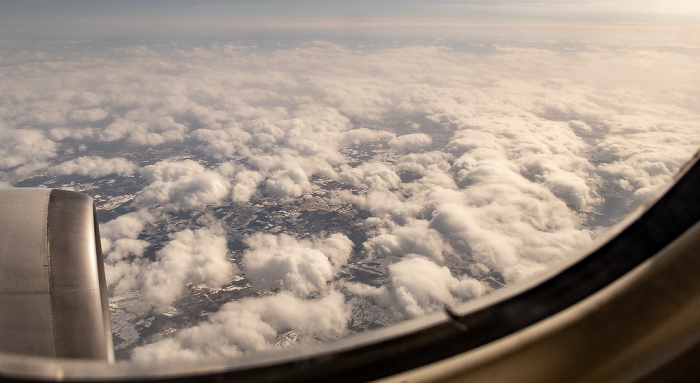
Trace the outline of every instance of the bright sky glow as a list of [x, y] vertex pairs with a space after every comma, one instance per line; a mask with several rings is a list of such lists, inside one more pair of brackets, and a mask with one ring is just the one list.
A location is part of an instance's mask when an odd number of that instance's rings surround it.
[[609, 39], [612, 33], [628, 38], [662, 40], [679, 31], [687, 38], [697, 37], [700, 20], [700, 5], [693, 1], [536, 1], [430, 1], [426, 2], [372, 1], [334, 2], [316, 0], [295, 2], [271, 1], [138, 2], [134, 1], [94, 2], [84, 1], [62, 2], [0, 2], [0, 35], [7, 39], [77, 39], [81, 40], [139, 38], [143, 39], [224, 37], [233, 38], [238, 34], [280, 31], [291, 31], [330, 35], [357, 33], [413, 37], [431, 34], [435, 37], [468, 37], [474, 35], [500, 37], [512, 35], [514, 30], [522, 30], [526, 37], [550, 35], [556, 38]]

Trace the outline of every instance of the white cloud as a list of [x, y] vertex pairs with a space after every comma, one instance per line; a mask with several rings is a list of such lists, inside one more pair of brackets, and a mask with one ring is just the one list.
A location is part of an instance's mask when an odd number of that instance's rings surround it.
[[[105, 274], [108, 287], [112, 287], [119, 294], [128, 294], [138, 289], [136, 278], [141, 274], [141, 263], [137, 260], [151, 244], [146, 241], [137, 239], [139, 235], [147, 225], [153, 223], [157, 217], [145, 209], [123, 215], [99, 225], [102, 252], [105, 256]], [[132, 262], [127, 259], [131, 256], [135, 256], [137, 261]]]
[[221, 156], [225, 158], [233, 157], [237, 155], [250, 155], [250, 150], [249, 143], [251, 139], [252, 135], [236, 126], [213, 130], [203, 128], [195, 130], [192, 134], [192, 137], [204, 143], [203, 150], [213, 156]]
[[28, 129], [18, 130], [6, 130], [0, 129], [0, 170], [4, 170], [32, 164], [50, 159], [56, 156], [57, 144], [46, 138], [41, 131]]
[[455, 303], [455, 296], [463, 300], [475, 298], [483, 294], [486, 289], [477, 281], [467, 277], [461, 278], [454, 278], [446, 267], [441, 267], [431, 262], [421, 258], [414, 258], [389, 265], [391, 280], [391, 285], [398, 303], [405, 313], [411, 316], [416, 316], [435, 309], [439, 309], [441, 305]]
[[414, 317], [483, 295], [487, 290], [481, 283], [469, 277], [454, 277], [447, 267], [441, 266], [423, 258], [414, 257], [389, 265], [390, 284], [375, 288], [359, 283], [348, 283], [344, 285], [353, 294], [374, 298], [378, 304], [399, 310], [400, 315], [407, 317]]
[[127, 296], [136, 292], [140, 293], [138, 299], [127, 304], [125, 308], [136, 314], [142, 315], [152, 310], [163, 311], [184, 295], [187, 284], [202, 285], [212, 288], [220, 288], [231, 280], [237, 269], [229, 259], [225, 232], [220, 223], [212, 219], [201, 221], [207, 225], [196, 229], [186, 229], [170, 234], [167, 242], [157, 253], [154, 261], [143, 258], [144, 251], [153, 244], [137, 238], [147, 226], [157, 222], [157, 217], [145, 209], [120, 216], [100, 226], [103, 251], [105, 255], [105, 272], [108, 286], [116, 296]]
[[193, 230], [188, 229], [172, 234], [168, 243], [156, 253], [156, 260], [148, 265], [142, 272], [143, 284], [141, 288], [143, 298], [148, 304], [160, 309], [165, 309], [184, 294], [186, 284], [191, 283], [195, 285], [202, 284], [212, 288], [218, 288], [230, 281], [235, 271], [235, 267], [227, 258], [227, 244], [225, 236], [221, 227], [212, 226]]
[[396, 224], [403, 224], [407, 222], [412, 218], [418, 218], [418, 216], [426, 212], [426, 207], [422, 199], [423, 193], [415, 198], [406, 200], [400, 193], [384, 190], [370, 190], [364, 194], [357, 195], [348, 190], [341, 190], [332, 194], [331, 203], [352, 203], [358, 208], [369, 212], [374, 216], [380, 219], [387, 219]]
[[374, 130], [366, 128], [359, 128], [346, 131], [342, 137], [342, 146], [358, 145], [364, 143], [376, 142], [383, 141], [388, 141], [394, 138], [396, 136], [392, 133], [380, 130]]
[[[512, 237], [498, 230], [489, 230], [483, 227], [482, 221], [477, 218], [485, 214], [473, 208], [466, 208], [460, 204], [443, 204], [436, 212], [435, 216], [431, 222], [430, 227], [438, 231], [448, 239], [457, 252], [468, 256], [492, 269], [503, 272], [513, 266], [518, 260], [516, 249], [517, 245], [523, 238]], [[492, 215], [484, 219], [493, 219]]]
[[128, 134], [127, 142], [138, 145], [145, 146], [154, 146], [169, 142], [182, 142], [187, 135], [187, 130], [184, 125], [174, 121], [173, 117], [167, 116], [163, 116], [151, 121], [136, 124], [126, 127]]
[[259, 233], [246, 238], [249, 248], [243, 255], [242, 263], [247, 277], [256, 289], [265, 290], [274, 290], [279, 288], [285, 291], [289, 291], [300, 297], [305, 297], [314, 292], [326, 291], [328, 283], [337, 275], [341, 266], [345, 265], [352, 250], [352, 242], [344, 235], [336, 233], [326, 237], [316, 237], [298, 240], [285, 234], [273, 235]]
[[385, 164], [374, 162], [367, 162], [359, 165], [353, 168], [347, 165], [340, 165], [339, 179], [358, 188], [367, 189], [377, 189], [381, 190], [388, 189], [396, 189], [401, 182], [400, 177], [390, 168]]
[[219, 203], [228, 196], [230, 186], [229, 181], [217, 172], [207, 170], [201, 165], [191, 160], [174, 162], [162, 161], [145, 167], [140, 170], [141, 175], [150, 182], [136, 198], [137, 203], [144, 205], [160, 204], [168, 210], [192, 210]]
[[388, 142], [388, 145], [393, 149], [400, 152], [413, 152], [428, 147], [432, 142], [432, 138], [426, 134], [422, 133], [415, 133], [396, 137]]
[[140, 210], [138, 211], [126, 214], [104, 223], [100, 224], [100, 234], [101, 238], [111, 240], [122, 238], [136, 238], [143, 229], [145, 225], [154, 221], [155, 219], [154, 215], [146, 210]]
[[101, 141], [109, 142], [118, 140], [124, 138], [129, 135], [132, 131], [136, 131], [140, 125], [132, 121], [121, 118], [118, 118], [102, 131], [101, 131], [99, 136]]
[[258, 172], [248, 171], [240, 171], [234, 178], [232, 182], [232, 199], [236, 202], [248, 202], [255, 192], [263, 177]]
[[191, 160], [185, 160], [181, 161], [161, 161], [153, 165], [149, 165], [141, 169], [141, 174], [150, 182], [163, 181], [165, 182], [176, 181], [182, 178], [190, 178], [195, 175], [203, 173], [205, 169], [203, 166], [196, 162]]
[[94, 135], [94, 132], [92, 128], [88, 127], [79, 128], [75, 127], [71, 128], [59, 127], [49, 129], [48, 134], [51, 139], [57, 141], [61, 141], [69, 138], [74, 140], [87, 141], [91, 140]]
[[[119, 261], [132, 255], [137, 257], [141, 257], [146, 249], [150, 246], [150, 243], [144, 240], [140, 240], [132, 238], [121, 238], [113, 241], [110, 241], [106, 239], [101, 239], [102, 249], [108, 258], [108, 262], [116, 263], [114, 261]], [[110, 276], [108, 279], [108, 284], [111, 284], [119, 278]]]
[[73, 111], [69, 113], [69, 118], [72, 122], [81, 123], [86, 123], [95, 122], [106, 118], [109, 114], [109, 112], [105, 110], [97, 108], [93, 108], [89, 109], [78, 109]]
[[547, 178], [544, 184], [559, 198], [572, 208], [578, 210], [580, 210], [586, 206], [587, 200], [590, 193], [590, 189], [581, 178], [578, 177], [569, 173], [558, 173]]
[[86, 156], [77, 158], [73, 160], [63, 162], [48, 169], [50, 172], [57, 175], [71, 175], [75, 174], [88, 176], [95, 178], [104, 177], [113, 174], [124, 176], [129, 176], [137, 170], [137, 166], [129, 160], [122, 158], [105, 158], [97, 156]]
[[408, 225], [395, 227], [388, 232], [384, 232], [366, 241], [364, 245], [370, 256], [377, 257], [385, 257], [390, 256], [402, 258], [408, 254], [416, 254], [439, 261], [443, 259], [443, 253], [452, 253], [452, 250], [437, 231], [428, 227], [429, 222], [425, 220], [412, 220]]
[[205, 322], [181, 331], [171, 338], [136, 348], [131, 356], [134, 362], [149, 364], [157, 361], [170, 360], [195, 360], [230, 357], [272, 348], [280, 334], [291, 331], [300, 337], [300, 342], [307, 343], [317, 339], [325, 340], [338, 337], [345, 331], [349, 318], [349, 309], [345, 304], [343, 295], [334, 290], [318, 299], [302, 299], [285, 292], [260, 298], [248, 298], [226, 304]]
[[438, 206], [430, 223], [430, 227], [436, 230], [446, 238], [457, 254], [461, 254], [466, 259], [472, 259], [492, 270], [502, 273], [507, 282], [513, 282], [541, 271], [571, 255], [591, 240], [591, 231], [578, 228], [578, 220], [564, 204], [548, 196], [546, 191], [535, 187], [528, 193], [516, 193], [516, 188], [500, 187], [482, 188], [467, 195], [459, 195], [460, 202], [444, 202]]
[[450, 174], [450, 170], [459, 160], [455, 161], [452, 155], [439, 151], [433, 151], [422, 153], [414, 153], [403, 156], [396, 165], [398, 172], [410, 172], [419, 177], [417, 180], [421, 188], [430, 188], [436, 186], [449, 189], [457, 189], [454, 176]]
[[278, 170], [271, 175], [266, 182], [265, 187], [265, 191], [272, 196], [281, 197], [298, 197], [311, 190], [311, 184], [308, 179], [307, 175], [302, 168], [296, 167], [295, 168], [284, 170]]
[[77, 108], [84, 108], [86, 111], [90, 108], [94, 108], [100, 105], [104, 100], [102, 96], [96, 93], [89, 91], [80, 91], [72, 94], [71, 99], [71, 103]]
[[642, 202], [654, 195], [656, 191], [666, 183], [670, 176], [688, 160], [688, 154], [693, 152], [700, 144], [700, 140], [695, 129], [686, 129], [666, 127], [650, 126], [646, 123], [638, 125], [636, 130], [626, 129], [621, 129], [614, 134], [606, 137], [595, 147], [606, 160], [597, 166], [597, 170], [601, 178], [618, 190], [623, 190], [631, 193], [630, 197], [638, 203]]

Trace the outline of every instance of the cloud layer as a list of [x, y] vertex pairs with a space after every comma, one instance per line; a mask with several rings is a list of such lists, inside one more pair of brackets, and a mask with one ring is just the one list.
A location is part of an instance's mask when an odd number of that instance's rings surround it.
[[[661, 188], [699, 146], [700, 91], [691, 80], [700, 75], [700, 50], [695, 46], [514, 44], [393, 45], [379, 48], [347, 47], [323, 41], [273, 49], [242, 45], [218, 45], [202, 48], [126, 47], [64, 52], [60, 55], [14, 50], [0, 44], [4, 81], [0, 82], [0, 175], [1, 185], [67, 187], [97, 195], [98, 207], [109, 217], [101, 226], [107, 278], [114, 306], [128, 313], [115, 328], [159, 326], [159, 333], [146, 340], [117, 335], [139, 361], [230, 356], [296, 343], [334, 339], [360, 330], [356, 323], [389, 324], [481, 296], [499, 285], [520, 281], [566, 259]], [[370, 302], [382, 315], [361, 317], [360, 303]], [[211, 305], [196, 315], [177, 311], [204, 301]]]

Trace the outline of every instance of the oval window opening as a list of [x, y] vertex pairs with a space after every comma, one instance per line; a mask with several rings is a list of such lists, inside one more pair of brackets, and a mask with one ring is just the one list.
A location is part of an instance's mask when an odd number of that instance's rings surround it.
[[[103, 254], [115, 363], [106, 367], [74, 360], [46, 361], [46, 375], [18, 372], [21, 357], [8, 355], [7, 376], [54, 379], [55, 366], [63, 366], [78, 379], [172, 378], [202, 374], [202, 378], [268, 379], [294, 372], [298, 380], [339, 378], [355, 381], [385, 378], [420, 367], [419, 380], [459, 373], [447, 367], [428, 368], [467, 352], [489, 360], [505, 360], [514, 343], [526, 344], [537, 330], [561, 335], [583, 354], [586, 329], [566, 320], [582, 317], [603, 326], [591, 307], [611, 307], [606, 315], [643, 309], [620, 304], [638, 288], [665, 301], [681, 320], [661, 325], [655, 310], [610, 346], [610, 355], [581, 359], [592, 377], [604, 378], [623, 370], [633, 379], [652, 374], [678, 355], [654, 356], [645, 349], [626, 347], [649, 326], [667, 334], [682, 332], [691, 308], [644, 283], [656, 272], [677, 275], [668, 259], [692, 246], [697, 209], [693, 192], [693, 158], [699, 146], [700, 91], [693, 81], [700, 72], [699, 8], [679, 1], [661, 6], [649, 1], [632, 10], [628, 4], [432, 2], [411, 3], [359, 1], [351, 5], [316, 2], [243, 4], [1, 4], [0, 188], [28, 188], [27, 194], [44, 205], [45, 188], [79, 192], [93, 197], [101, 240], [92, 242]], [[578, 370], [562, 362], [561, 370], [543, 369], [543, 375], [562, 378]], [[28, 355], [80, 357], [81, 353], [33, 352]], [[533, 346], [553, 351], [562, 346], [554, 340]], [[5, 218], [7, 239], [20, 221]], [[46, 215], [22, 221], [40, 228]], [[98, 314], [102, 297], [94, 293], [92, 310]], [[63, 286], [48, 272], [46, 286]], [[691, 297], [693, 286], [673, 281]], [[8, 336], [0, 352], [13, 353]], [[57, 232], [55, 221], [47, 226], [47, 237]], [[691, 335], [679, 351], [692, 348]], [[317, 355], [341, 359], [336, 365]], [[6, 202], [16, 218], [16, 202]]]

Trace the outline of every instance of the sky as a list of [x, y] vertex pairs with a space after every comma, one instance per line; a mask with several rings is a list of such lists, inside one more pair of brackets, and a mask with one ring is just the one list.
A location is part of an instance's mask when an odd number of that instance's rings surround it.
[[[230, 357], [273, 349], [291, 333], [294, 343], [305, 344], [347, 337], [361, 310], [375, 312], [376, 324], [393, 324], [488, 294], [494, 287], [485, 281], [494, 274], [506, 285], [527, 279], [576, 255], [617, 221], [657, 193], [700, 145], [700, 92], [694, 80], [700, 76], [700, 10], [694, 2], [370, 2], [186, 2], [0, 2], [0, 186], [61, 186], [85, 192], [96, 197], [112, 309], [122, 318], [113, 325], [134, 362]], [[223, 303], [216, 309], [143, 343], [134, 327], [176, 313], [179, 303], [192, 294], [192, 285], [212, 294], [228, 293], [242, 286], [252, 293]], [[292, 222], [310, 211], [327, 210], [352, 227], [308, 225], [304, 232], [251, 225], [236, 233], [247, 211], [257, 212], [278, 205], [277, 219]], [[348, 275], [370, 265], [380, 272], [379, 283], [356, 280]]]
[[700, 16], [700, 5], [693, 1], [680, 0], [668, 1], [469, 1], [356, 1], [338, 2], [317, 0], [292, 2], [280, 1], [205, 1], [201, 2], [173, 1], [164, 2], [110, 1], [103, 2], [75, 1], [62, 2], [40, 1], [31, 2], [7, 1], [0, 3], [2, 24], [0, 31], [5, 39], [101, 39], [188, 38], [211, 38], [250, 33], [279, 33], [283, 31], [302, 31], [333, 35], [372, 33], [401, 36], [463, 37], [473, 35], [512, 36], [514, 29], [540, 38], [547, 34], [573, 34], [576, 38], [615, 33], [619, 39], [623, 35], [651, 40], [658, 39], [660, 34], [677, 33], [685, 25], [697, 33], [697, 21]]

